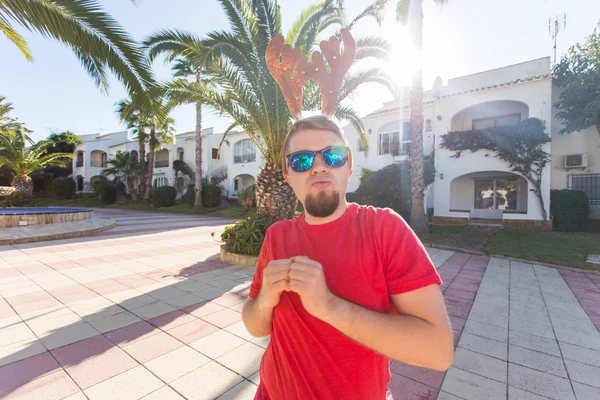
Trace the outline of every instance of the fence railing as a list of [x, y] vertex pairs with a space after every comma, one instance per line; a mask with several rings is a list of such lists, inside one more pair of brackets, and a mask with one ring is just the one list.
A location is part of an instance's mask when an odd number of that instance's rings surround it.
[[237, 163], [242, 163], [255, 162], [256, 160], [256, 154], [247, 154], [249, 155], [235, 156], [234, 157], [234, 163], [239, 164]]
[[169, 162], [168, 160], [166, 161], [155, 161], [154, 166], [155, 164], [155, 168], [160, 168], [167, 167], [169, 166]]
[[92, 167], [107, 168], [108, 164], [107, 161], [96, 161], [92, 160], [91, 162], [90, 160], [90, 166]]
[[80, 160], [76, 161], [76, 167], [83, 167], [84, 163], [83, 160]]

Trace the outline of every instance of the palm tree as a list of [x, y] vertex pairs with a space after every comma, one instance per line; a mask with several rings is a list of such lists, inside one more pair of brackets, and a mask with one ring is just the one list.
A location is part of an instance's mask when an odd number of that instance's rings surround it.
[[[283, 141], [290, 127], [292, 118], [280, 89], [267, 68], [265, 53], [267, 45], [274, 36], [281, 33], [281, 17], [279, 7], [276, 2], [269, 0], [219, 0], [231, 24], [231, 31], [217, 31], [209, 33], [200, 48], [194, 49], [198, 54], [202, 54], [207, 66], [207, 72], [216, 84], [216, 88], [181, 80], [169, 83], [166, 88], [173, 103], [200, 102], [231, 118], [234, 122], [226, 131], [221, 144], [225, 141], [227, 134], [236, 127], [242, 127], [255, 144], [265, 159], [265, 165], [258, 175], [255, 184], [258, 213], [280, 219], [290, 218], [295, 212], [297, 200], [293, 191], [283, 178], [280, 153]], [[345, 26], [343, 15], [342, 1], [324, 0], [308, 8], [300, 17], [286, 36], [287, 42], [309, 54], [316, 48], [318, 35], [330, 26]], [[393, 88], [392, 82], [379, 68], [352, 73], [347, 77], [340, 92], [339, 102], [345, 100], [361, 84], [369, 82], [381, 83]], [[378, 38], [365, 38], [357, 40], [358, 53], [357, 58], [362, 59], [387, 52], [386, 41]], [[339, 104], [335, 114], [335, 118], [349, 120], [359, 128], [362, 140], [366, 143], [365, 127], [355, 111], [350, 107]], [[306, 85], [304, 100], [305, 109], [316, 109], [320, 101], [320, 95], [314, 86]], [[363, 16], [377, 14], [377, 6]], [[385, 3], [379, 0], [373, 4]]]
[[14, 43], [28, 60], [32, 60], [33, 56], [23, 36], [15, 29], [17, 25], [30, 32], [37, 32], [44, 36], [56, 39], [71, 48], [97, 86], [106, 93], [108, 89], [107, 69], [111, 71], [126, 88], [129, 92], [141, 93], [153, 85], [153, 80], [148, 63], [134, 40], [109, 14], [105, 13], [99, 3], [94, 0], [29, 0], [25, 1], [0, 1], [0, 30], [10, 41]]
[[[159, 147], [161, 142], [172, 143], [174, 140], [174, 120], [167, 115], [173, 106], [165, 103], [162, 98], [150, 96], [153, 100], [147, 102], [138, 98], [134, 99], [126, 99], [117, 103], [117, 113], [122, 122], [126, 122], [128, 127], [134, 129], [134, 133], [138, 138], [140, 154], [140, 161], [145, 163], [141, 177], [140, 194], [143, 194], [143, 202], [149, 202], [152, 189], [152, 181], [154, 166], [154, 160], [155, 152]], [[147, 160], [145, 160], [145, 146], [147, 142], [149, 145], [149, 150]]]
[[106, 162], [111, 166], [102, 171], [102, 176], [113, 176], [125, 179], [129, 193], [130, 193], [133, 201], [138, 201], [138, 197], [134, 187], [133, 178], [139, 175], [140, 169], [140, 163], [132, 157], [130, 152], [117, 152], [112, 159]]
[[56, 165], [64, 167], [64, 163], [59, 159], [64, 158], [72, 158], [74, 154], [68, 153], [55, 153], [47, 154], [47, 147], [51, 144], [47, 143], [33, 147], [26, 147], [34, 143], [28, 139], [24, 129], [20, 129], [12, 135], [0, 135], [0, 168], [5, 168], [9, 170], [13, 177], [11, 184], [15, 191], [23, 194], [32, 195], [33, 191], [33, 181], [29, 175], [35, 171], [51, 165]]
[[[422, 62], [421, 55], [423, 47], [422, 35], [423, 31], [423, 0], [399, 0], [397, 4], [397, 20], [403, 25], [408, 25], [412, 46], [415, 53], [419, 58], [416, 63], [417, 67], [413, 73], [410, 95], [411, 119], [411, 131], [412, 141], [410, 151], [411, 175], [411, 186], [412, 200], [410, 224], [415, 231], [424, 232], [429, 232], [428, 221], [424, 206], [424, 196], [423, 143], [423, 98], [422, 75]], [[432, 0], [440, 6], [447, 4], [448, 0]]]
[[21, 131], [25, 134], [25, 139], [30, 142], [33, 140], [26, 134], [32, 132], [25, 128], [23, 123], [20, 122], [15, 118], [10, 117], [8, 114], [13, 110], [12, 103], [7, 102], [5, 96], [0, 96], [0, 135], [4, 135], [12, 137], [14, 136], [16, 132]]
[[[152, 61], [160, 54], [167, 54], [167, 61], [175, 61], [172, 69], [174, 77], [184, 79], [193, 76], [197, 85], [203, 83], [203, 77], [205, 73], [202, 67], [202, 54], [204, 51], [200, 38], [190, 34], [176, 30], [162, 30], [152, 35], [143, 41], [144, 46], [148, 48], [150, 61]], [[194, 190], [195, 194], [193, 207], [197, 209], [203, 207], [201, 194], [202, 188], [202, 102], [196, 102], [195, 161], [195, 183]], [[204, 83], [209, 83], [205, 79]]]

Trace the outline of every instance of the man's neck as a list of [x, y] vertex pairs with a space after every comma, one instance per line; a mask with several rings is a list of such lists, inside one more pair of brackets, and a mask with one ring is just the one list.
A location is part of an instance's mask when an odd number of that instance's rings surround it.
[[341, 217], [345, 212], [348, 206], [348, 205], [345, 199], [343, 199], [338, 207], [334, 212], [334, 213], [327, 217], [321, 218], [315, 217], [309, 214], [305, 211], [304, 218], [307, 224], [312, 225], [321, 225], [329, 223], [334, 221]]

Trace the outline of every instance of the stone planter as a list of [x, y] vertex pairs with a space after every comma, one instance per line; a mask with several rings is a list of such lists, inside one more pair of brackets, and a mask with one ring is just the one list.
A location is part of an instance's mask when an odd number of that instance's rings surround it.
[[227, 252], [224, 244], [220, 246], [220, 259], [223, 261], [233, 265], [237, 265], [247, 267], [255, 267], [259, 258], [254, 256], [243, 255]]

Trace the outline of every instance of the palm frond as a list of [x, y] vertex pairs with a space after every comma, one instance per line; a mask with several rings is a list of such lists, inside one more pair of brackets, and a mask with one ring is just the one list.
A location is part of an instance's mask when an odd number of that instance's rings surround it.
[[8, 39], [9, 41], [13, 42], [25, 57], [28, 61], [32, 61], [33, 59], [30, 49], [25, 39], [4, 20], [0, 14], [0, 32], [4, 34]]
[[180, 56], [184, 57], [190, 60], [198, 60], [198, 63], [201, 63], [203, 45], [201, 40], [197, 35], [177, 29], [172, 29], [168, 30], [160, 30], [143, 40], [142, 44], [148, 52], [149, 61], [153, 61], [161, 54], [167, 55], [167, 60], [172, 61], [175, 57]]
[[344, 81], [340, 90], [338, 101], [341, 102], [353, 94], [359, 86], [368, 83], [377, 83], [387, 88], [392, 94], [396, 93], [398, 89], [392, 77], [390, 77], [384, 70], [377, 68], [369, 69], [353, 73], [347, 76]]
[[396, 6], [396, 18], [398, 22], [402, 25], [407, 25], [408, 21], [409, 13], [410, 0], [398, 0]]
[[377, 36], [368, 36], [364, 37], [361, 37], [356, 40], [356, 44], [357, 48], [356, 53], [356, 60], [358, 61], [367, 58], [374, 58], [386, 61], [391, 60], [392, 47], [391, 43], [387, 39]]
[[102, 71], [93, 67], [100, 65], [111, 71], [129, 92], [141, 93], [153, 85], [154, 81], [148, 64], [136, 42], [111, 16], [104, 12], [96, 0], [3, 0], [1, 10], [5, 21], [11, 20], [28, 30], [40, 33], [46, 37], [53, 38], [65, 44], [73, 49], [91, 77], [97, 84], [103, 82]]
[[342, 120], [349, 121], [355, 128], [357, 130], [359, 139], [361, 143], [361, 147], [366, 150], [368, 150], [368, 138], [366, 130], [364, 123], [360, 117], [353, 108], [345, 106], [338, 106], [334, 114], [335, 118]]
[[357, 22], [364, 18], [370, 17], [374, 18], [378, 25], [381, 26], [383, 19], [383, 12], [387, 4], [387, 0], [376, 0], [370, 4], [357, 16], [347, 25], [347, 29], [351, 30]]

